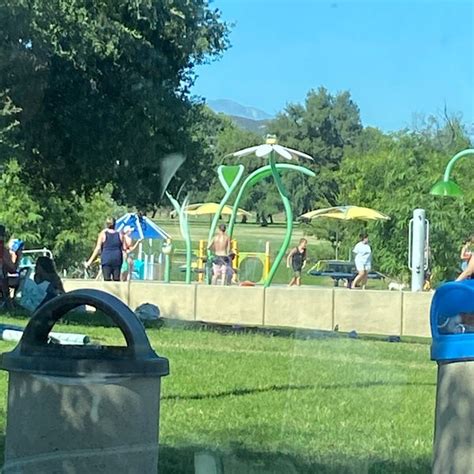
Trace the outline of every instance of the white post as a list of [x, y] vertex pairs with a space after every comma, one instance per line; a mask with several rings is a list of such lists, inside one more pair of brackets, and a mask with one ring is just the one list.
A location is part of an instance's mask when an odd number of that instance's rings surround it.
[[144, 280], [148, 280], [148, 255], [146, 254], [145, 253], [143, 261], [144, 263], [144, 267], [143, 278]]
[[138, 260], [143, 260], [143, 247], [141, 242], [140, 241], [138, 248]]
[[154, 280], [154, 254], [151, 254], [149, 258], [149, 280]]
[[410, 223], [410, 233], [409, 244], [411, 248], [409, 248], [409, 267], [412, 273], [411, 286], [411, 291], [413, 292], [422, 291], [424, 283], [425, 261], [426, 229], [425, 209], [415, 209], [413, 212], [413, 218]]

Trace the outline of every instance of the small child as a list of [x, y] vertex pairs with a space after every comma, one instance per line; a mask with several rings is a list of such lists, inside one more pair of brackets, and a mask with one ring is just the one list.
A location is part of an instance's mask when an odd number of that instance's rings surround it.
[[299, 242], [298, 246], [292, 249], [288, 255], [287, 260], [287, 267], [290, 268], [291, 267], [293, 271], [293, 275], [290, 281], [288, 286], [294, 286], [292, 285], [301, 286], [301, 274], [302, 270], [305, 266], [306, 262], [306, 254], [307, 240], [303, 237]]

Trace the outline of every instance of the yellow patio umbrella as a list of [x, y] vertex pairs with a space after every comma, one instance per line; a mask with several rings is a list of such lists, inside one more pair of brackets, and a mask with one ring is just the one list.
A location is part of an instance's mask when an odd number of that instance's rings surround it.
[[[300, 216], [300, 218], [307, 219], [324, 218], [328, 218], [342, 220], [360, 220], [364, 221], [381, 220], [385, 221], [390, 219], [390, 217], [379, 211], [370, 208], [357, 206], [339, 206], [335, 207], [320, 209], [308, 212]], [[336, 254], [336, 261], [338, 258], [338, 232], [336, 235], [336, 246], [335, 250]]]
[[[185, 212], [189, 215], [214, 215], [219, 209], [219, 204], [215, 203], [200, 203], [198, 204], [191, 204], [185, 208]], [[232, 206], [225, 205], [220, 213], [224, 215], [231, 215], [233, 210]], [[237, 212], [237, 216], [244, 216], [250, 217], [251, 213], [243, 209], [239, 208]]]
[[361, 220], [365, 221], [376, 220], [389, 220], [390, 217], [379, 211], [370, 208], [355, 206], [337, 206], [339, 207], [334, 207], [316, 210], [308, 212], [300, 216], [302, 218], [309, 219], [327, 217], [325, 218], [330, 218], [342, 220]]

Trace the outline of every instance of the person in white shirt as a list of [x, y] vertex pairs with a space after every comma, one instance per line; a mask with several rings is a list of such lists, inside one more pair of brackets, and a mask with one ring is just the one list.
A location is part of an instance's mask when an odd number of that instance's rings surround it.
[[353, 252], [355, 255], [355, 265], [358, 272], [356, 277], [353, 282], [351, 287], [354, 288], [359, 284], [364, 288], [366, 283], [368, 279], [368, 274], [371, 269], [372, 253], [371, 248], [368, 242], [368, 235], [364, 233], [360, 235], [360, 241], [354, 246]]

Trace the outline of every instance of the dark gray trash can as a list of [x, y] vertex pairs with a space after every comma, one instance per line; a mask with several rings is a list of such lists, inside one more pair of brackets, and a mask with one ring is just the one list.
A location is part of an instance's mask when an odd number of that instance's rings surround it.
[[[160, 389], [160, 378], [169, 373], [168, 360], [159, 356], [152, 350], [142, 324], [131, 310], [114, 296], [97, 290], [77, 290], [53, 299], [32, 316], [17, 347], [12, 351], [1, 356], [0, 367], [9, 372], [8, 404], [4, 472], [8, 473], [150, 473], [157, 472], [158, 454], [158, 432]], [[48, 335], [56, 322], [68, 311], [84, 304], [90, 305], [110, 316], [124, 334], [127, 345], [122, 347], [102, 346], [63, 346], [48, 342]]]
[[433, 474], [474, 474], [474, 281], [447, 283], [439, 288], [434, 295], [431, 308], [431, 321], [432, 339], [431, 358], [438, 363], [433, 466]]

